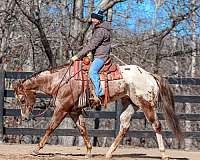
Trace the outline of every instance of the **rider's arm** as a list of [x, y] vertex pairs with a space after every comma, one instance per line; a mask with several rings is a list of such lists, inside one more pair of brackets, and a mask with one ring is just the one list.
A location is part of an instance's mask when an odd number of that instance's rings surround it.
[[77, 54], [78, 58], [81, 58], [85, 56], [88, 52], [92, 51], [98, 47], [100, 45], [104, 38], [104, 33], [103, 28], [97, 28], [94, 32], [91, 39], [89, 41], [78, 54], [78, 56]]

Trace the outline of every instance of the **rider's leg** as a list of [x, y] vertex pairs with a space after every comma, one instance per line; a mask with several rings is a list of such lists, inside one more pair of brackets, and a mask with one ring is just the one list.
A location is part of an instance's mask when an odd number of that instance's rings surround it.
[[101, 69], [104, 64], [104, 60], [99, 58], [95, 58], [90, 67], [89, 72], [89, 76], [92, 81], [94, 85], [95, 91], [96, 96], [98, 97], [104, 95], [104, 94], [103, 90], [101, 86], [99, 74], [98, 73], [100, 69]]

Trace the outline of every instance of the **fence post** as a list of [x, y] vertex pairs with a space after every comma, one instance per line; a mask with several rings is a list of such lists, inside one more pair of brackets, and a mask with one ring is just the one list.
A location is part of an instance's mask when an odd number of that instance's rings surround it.
[[4, 102], [4, 98], [5, 82], [5, 72], [2, 65], [1, 67], [0, 65], [0, 143], [1, 143], [3, 142], [3, 138], [4, 130], [3, 130], [4, 128], [3, 115]]
[[[95, 118], [95, 122], [94, 129], [99, 129], [99, 118]], [[97, 146], [98, 141], [97, 137], [94, 137], [93, 140], [93, 146]], [[97, 106], [96, 111], [99, 111], [97, 112], [101, 111], [101, 106]]]

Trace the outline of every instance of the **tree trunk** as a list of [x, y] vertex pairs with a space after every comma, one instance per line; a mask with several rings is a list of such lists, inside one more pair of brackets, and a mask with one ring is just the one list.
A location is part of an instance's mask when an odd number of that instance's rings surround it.
[[56, 61], [54, 57], [48, 40], [42, 26], [40, 17], [39, 6], [39, 1], [33, 2], [33, 5], [31, 9], [30, 7], [31, 13], [33, 15], [28, 15], [30, 14], [26, 13], [25, 9], [22, 8], [20, 2], [19, 4], [18, 0], [15, 0], [16, 3], [20, 9], [24, 16], [26, 16], [28, 20], [34, 24], [37, 28], [38, 29], [41, 41], [41, 42], [43, 46], [48, 59], [51, 67], [55, 67], [56, 65]]
[[[163, 45], [163, 39], [159, 38], [158, 37], [156, 48], [156, 52], [155, 65], [153, 70], [155, 70], [152, 72], [157, 73], [159, 72], [159, 65], [161, 60], [160, 56]], [[160, 1], [162, 0], [154, 0], [155, 7], [154, 16], [152, 24], [153, 24], [151, 32], [152, 36], [153, 35], [156, 33], [157, 21], [157, 14], [162, 2]]]
[[115, 4], [126, 1], [127, 0], [101, 0], [103, 1], [99, 4], [98, 8], [104, 11], [105, 11], [113, 7]]
[[41, 42], [43, 46], [48, 59], [51, 67], [55, 67], [56, 65], [56, 61], [53, 54], [48, 40], [44, 31], [40, 20], [38, 22], [37, 20], [36, 26], [38, 29], [40, 36]]
[[107, 15], [107, 21], [112, 22], [113, 15], [113, 11], [111, 7], [109, 10], [108, 8]]
[[154, 34], [156, 30], [157, 21], [157, 17], [158, 11], [161, 5], [163, 4], [164, 0], [154, 0], [155, 7], [154, 14], [153, 23], [152, 27], [153, 25], [152, 30], [152, 34]]
[[[197, 40], [196, 34], [196, 30], [195, 19], [196, 19], [194, 14], [193, 13], [192, 20], [191, 28], [192, 32], [192, 50], [193, 48], [191, 63], [191, 77], [195, 77], [196, 69], [197, 69], [196, 66], [196, 55], [197, 57], [196, 48], [196, 38]], [[185, 148], [186, 150], [190, 150], [192, 146], [192, 139], [186, 138], [185, 141]], [[192, 111], [192, 107], [190, 103], [186, 103], [185, 112], [190, 114]], [[186, 125], [185, 128], [186, 126], [186, 132], [189, 131], [191, 131], [191, 122], [189, 121], [185, 121]], [[195, 4], [195, 0], [192, 0], [192, 3]]]
[[90, 17], [92, 12], [94, 11], [94, 0], [89, 0], [88, 4], [89, 2], [88, 7], [88, 14], [87, 12], [88, 16], [89, 17]]
[[[60, 64], [66, 63], [66, 57], [68, 56], [64, 55], [67, 53], [64, 51], [68, 51], [67, 45], [68, 45], [67, 43], [65, 47], [65, 44], [63, 40], [63, 31], [65, 31], [64, 27], [68, 27], [66, 25], [67, 22], [68, 24], [71, 22], [67, 21], [67, 13], [66, 8], [67, 4], [67, 0], [65, 0], [61, 2], [62, 18], [61, 23], [59, 29], [60, 30], [59, 33], [59, 41], [60, 45], [59, 48], [59, 52], [56, 60], [57, 64], [62, 65]], [[65, 33], [64, 33], [65, 35], [67, 34]]]
[[83, 17], [83, 8], [84, 0], [75, 0], [75, 2], [74, 6], [75, 4], [74, 8], [75, 6], [74, 11], [74, 29], [73, 27], [74, 33], [73, 31], [74, 35], [72, 36], [76, 37], [81, 30], [82, 28], [82, 22], [80, 21]]
[[[179, 69], [179, 64], [177, 58], [178, 57], [174, 57], [174, 64], [171, 66], [174, 66], [174, 69], [175, 77], [178, 77]], [[174, 36], [172, 43], [174, 50], [171, 52], [176, 51], [177, 42], [176, 33], [173, 33], [173, 38]], [[177, 148], [180, 148], [180, 143], [176, 141], [174, 141], [173, 142], [173, 138], [169, 138], [170, 142], [170, 149], [172, 145], [173, 147], [173, 145], [177, 146]], [[177, 85], [176, 83], [175, 88], [176, 91], [179, 90], [180, 85], [178, 83]], [[175, 112], [177, 112], [176, 109]], [[174, 142], [174, 144], [172, 143]]]

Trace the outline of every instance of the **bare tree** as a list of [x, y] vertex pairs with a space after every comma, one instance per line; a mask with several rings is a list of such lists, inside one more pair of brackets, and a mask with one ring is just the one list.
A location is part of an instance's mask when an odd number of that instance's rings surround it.
[[30, 11], [29, 11], [30, 13], [27, 12], [25, 8], [22, 7], [22, 3], [21, 5], [17, 0], [15, 0], [16, 3], [23, 14], [23, 15], [27, 17], [28, 20], [34, 24], [37, 28], [39, 32], [41, 40], [42, 43], [46, 54], [49, 60], [50, 66], [54, 67], [56, 66], [56, 62], [54, 57], [48, 40], [45, 33], [41, 22], [40, 13], [39, 3], [38, 1], [34, 2], [34, 0], [32, 6], [30, 7]]
[[[190, 65], [191, 77], [195, 77], [196, 73], [195, 75], [197, 68], [197, 64], [196, 60], [197, 52], [195, 49], [197, 48], [197, 42], [196, 27], [196, 23], [195, 25], [196, 20], [196, 16], [193, 12], [191, 19], [191, 27], [190, 25], [192, 34], [191, 41], [192, 39], [191, 44], [191, 46], [193, 50], [192, 54], [191, 55], [191, 63]], [[192, 145], [192, 139], [185, 139], [185, 148], [186, 150], [190, 150]], [[185, 108], [185, 112], [188, 113], [192, 113], [192, 107], [190, 103], [186, 103]], [[189, 121], [184, 122], [186, 123], [186, 131], [190, 131], [191, 129], [191, 122]], [[192, 0], [191, 5], [194, 6], [195, 6], [195, 2], [197, 1], [193, 0]]]
[[0, 16], [0, 34], [0, 63], [3, 63], [4, 59], [5, 56], [10, 52], [9, 39], [13, 37], [13, 29], [15, 25], [16, 24], [11, 21], [14, 19], [12, 14], [14, 10], [16, 5], [14, 1], [10, 0], [11, 1], [7, 1], [7, 3], [0, 2], [2, 3], [2, 4], [0, 8], [1, 9]]

